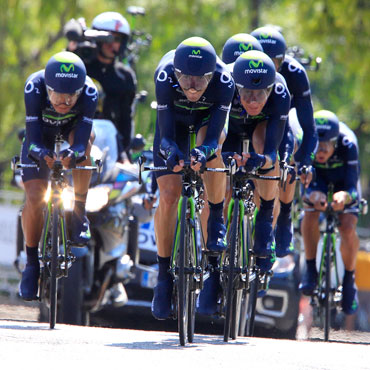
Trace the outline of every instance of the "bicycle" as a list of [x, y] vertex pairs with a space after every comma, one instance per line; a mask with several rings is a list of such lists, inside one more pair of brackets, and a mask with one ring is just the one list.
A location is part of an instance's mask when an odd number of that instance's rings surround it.
[[[221, 304], [219, 309], [220, 315], [225, 317], [224, 330], [224, 341], [227, 342], [229, 338], [236, 339], [237, 335], [253, 336], [254, 320], [256, 308], [257, 294], [259, 288], [266, 289], [272, 272], [261, 272], [256, 264], [256, 257], [253, 251], [253, 222], [256, 206], [253, 200], [254, 194], [254, 187], [250, 180], [255, 179], [282, 181], [280, 176], [266, 176], [240, 170], [236, 172], [231, 167], [229, 171], [232, 196], [228, 207], [227, 226], [227, 237], [228, 245], [226, 250], [222, 255], [219, 267], [222, 290]], [[248, 151], [248, 140], [243, 140], [244, 151]]]
[[[57, 315], [57, 299], [58, 287], [57, 280], [63, 277], [68, 277], [68, 270], [76, 259], [71, 250], [74, 244], [68, 239], [68, 233], [66, 220], [66, 216], [63, 205], [62, 194], [63, 189], [68, 186], [68, 182], [65, 176], [71, 169], [64, 169], [59, 158], [54, 163], [49, 175], [50, 185], [50, 192], [45, 209], [43, 230], [39, 245], [39, 259], [41, 263], [40, 270], [39, 299], [41, 303], [45, 303], [49, 310], [49, 316], [50, 330], [55, 327]], [[16, 156], [12, 160], [12, 168], [14, 172], [16, 169], [31, 168], [39, 168], [41, 164], [26, 164], [18, 163], [20, 158]], [[64, 140], [62, 135], [58, 133], [55, 137], [55, 152], [58, 158]], [[100, 164], [98, 161], [97, 166], [75, 166], [73, 169], [85, 170], [100, 170]], [[82, 157], [79, 161], [83, 161], [86, 157]]]
[[[322, 237], [322, 248], [319, 265], [317, 288], [314, 291], [310, 303], [313, 308], [313, 316], [319, 318], [321, 326], [324, 327], [324, 340], [328, 342], [329, 338], [330, 329], [333, 319], [341, 307], [342, 297], [342, 285], [339, 276], [337, 258], [337, 244], [338, 232], [337, 227], [339, 224], [338, 214], [353, 212], [354, 208], [335, 211], [332, 206], [334, 185], [331, 182], [328, 186], [328, 196], [327, 194], [328, 203], [325, 211], [323, 211], [326, 223], [325, 230]], [[317, 212], [313, 204], [307, 200], [304, 200], [304, 203], [313, 208], [305, 208], [304, 212]], [[358, 211], [362, 208], [360, 204]]]
[[[203, 192], [203, 183], [200, 174], [192, 170], [190, 166], [190, 161], [185, 161], [184, 169], [180, 172], [182, 175], [182, 189], [180, 199], [178, 203], [177, 220], [170, 264], [170, 272], [173, 277], [174, 284], [172, 304], [173, 310], [173, 319], [178, 320], [178, 324], [179, 338], [181, 346], [185, 346], [186, 340], [190, 343], [194, 341], [195, 319], [196, 303], [197, 297], [203, 287], [203, 283], [204, 263], [203, 252], [205, 245], [200, 222], [200, 212], [203, 208], [205, 202], [202, 198]], [[165, 166], [152, 167], [144, 166], [145, 160], [141, 157], [139, 161], [140, 168], [139, 183], [141, 180], [141, 171], [166, 171], [169, 169]], [[194, 125], [189, 127], [190, 145], [190, 150], [195, 149], [196, 134]], [[204, 171], [226, 173], [229, 171], [225, 168], [205, 168]]]

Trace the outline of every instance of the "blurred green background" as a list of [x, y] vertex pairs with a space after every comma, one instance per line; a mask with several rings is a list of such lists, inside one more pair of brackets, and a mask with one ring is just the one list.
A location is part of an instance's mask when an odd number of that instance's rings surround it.
[[[1, 7], [0, 20], [0, 167], [7, 168], [11, 157], [19, 152], [19, 144], [16, 133], [24, 124], [23, 88], [26, 78], [32, 73], [43, 68], [50, 56], [66, 47], [66, 40], [63, 36], [63, 26], [69, 19], [84, 17], [89, 27], [94, 16], [104, 11], [117, 11], [124, 15], [132, 25], [135, 20], [125, 11], [129, 5], [143, 6], [147, 14], [136, 19], [135, 28], [146, 31], [152, 35], [153, 40], [150, 48], [143, 51], [136, 68], [139, 90], [144, 89], [149, 92], [147, 101], [139, 105], [136, 117], [136, 131], [144, 134], [149, 140], [153, 134], [153, 115], [150, 110], [150, 102], [155, 99], [154, 92], [153, 73], [163, 54], [174, 48], [185, 38], [196, 35], [208, 39], [220, 55], [224, 42], [234, 34], [242, 32], [250, 33], [256, 27], [267, 24], [280, 25], [288, 46], [299, 45], [309, 54], [323, 58], [318, 72], [308, 72], [313, 93], [314, 110], [325, 109], [332, 110], [356, 132], [360, 143], [362, 171], [362, 184], [365, 197], [369, 195], [370, 113], [369, 107], [370, 81], [370, 2], [366, 0], [314, 0], [308, 1], [286, 0], [127, 0], [73, 0], [0, 0]], [[8, 187], [10, 174], [6, 174], [2, 187]]]

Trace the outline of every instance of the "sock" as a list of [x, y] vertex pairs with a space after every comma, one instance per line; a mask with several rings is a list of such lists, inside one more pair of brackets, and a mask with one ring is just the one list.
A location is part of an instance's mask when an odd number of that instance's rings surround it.
[[257, 214], [257, 217], [262, 217], [264, 220], [273, 222], [272, 221], [273, 217], [273, 215], [274, 199], [270, 200], [264, 200], [261, 196], [260, 198], [260, 208]]
[[75, 200], [74, 205], [74, 212], [80, 217], [84, 216], [86, 211], [85, 212], [86, 198], [83, 202], [83, 200]]
[[27, 264], [32, 265], [34, 265], [39, 263], [38, 254], [38, 248], [36, 247], [30, 247], [26, 246]]
[[349, 281], [353, 282], [354, 280], [354, 274], [355, 270], [351, 271], [345, 270], [343, 281]]
[[222, 200], [220, 203], [214, 204], [209, 201], [208, 202], [210, 210], [210, 216], [212, 213], [212, 217], [217, 218], [222, 218], [223, 216], [223, 211], [224, 203]]
[[170, 257], [161, 257], [157, 255], [158, 265], [159, 269], [158, 276], [158, 280], [165, 280], [167, 279], [169, 274], [168, 270], [170, 265]]
[[292, 202], [286, 203], [280, 201], [280, 214], [282, 215], [286, 215], [290, 216], [291, 212]]
[[316, 258], [312, 259], [309, 259], [311, 260], [306, 259], [307, 269], [309, 271], [316, 271]]

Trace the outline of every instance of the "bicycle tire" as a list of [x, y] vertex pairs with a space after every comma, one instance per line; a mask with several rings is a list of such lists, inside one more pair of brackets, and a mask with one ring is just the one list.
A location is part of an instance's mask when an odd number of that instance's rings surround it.
[[59, 213], [58, 206], [54, 204], [53, 206], [52, 223], [52, 244], [51, 259], [50, 283], [50, 305], [49, 316], [50, 328], [52, 329], [55, 327], [57, 311], [57, 276], [58, 260], [59, 238]]
[[245, 330], [245, 335], [251, 337], [254, 335], [254, 330], [256, 307], [257, 298], [258, 286], [258, 277], [256, 274], [256, 278], [250, 282], [250, 285], [247, 302], [247, 314]]
[[[194, 273], [189, 275], [189, 290], [188, 313], [188, 342], [192, 344], [194, 340], [195, 324], [196, 308], [197, 292], [197, 288]], [[200, 249], [199, 246], [200, 241], [196, 234], [196, 228], [198, 223], [197, 216], [195, 216], [194, 223], [191, 223], [190, 220], [187, 220], [187, 226], [189, 239], [186, 245], [188, 245], [188, 262], [189, 262], [188, 266], [195, 269], [197, 266], [197, 259], [195, 253], [198, 253]]]
[[178, 278], [177, 283], [178, 325], [179, 337], [181, 346], [185, 346], [188, 327], [189, 299], [189, 276], [186, 272], [186, 267], [187, 253], [186, 253], [188, 249], [186, 243], [187, 226], [186, 214], [188, 202], [188, 197], [183, 196], [182, 200], [180, 217], [180, 231], [178, 255]]
[[331, 238], [329, 234], [327, 234], [326, 241], [324, 246], [325, 250], [325, 288], [324, 311], [324, 317], [325, 315], [324, 324], [324, 336], [325, 342], [329, 340], [330, 327], [331, 323], [331, 309], [330, 305], [331, 301]]
[[233, 302], [235, 293], [234, 286], [234, 276], [236, 252], [236, 248], [238, 241], [239, 219], [239, 202], [235, 200], [233, 207], [233, 217], [231, 227], [230, 236], [228, 240], [229, 261], [227, 274], [226, 297], [226, 311], [224, 325], [224, 342], [228, 342], [229, 337], [232, 337], [235, 330], [236, 321], [231, 318], [236, 315], [235, 310], [236, 306]]

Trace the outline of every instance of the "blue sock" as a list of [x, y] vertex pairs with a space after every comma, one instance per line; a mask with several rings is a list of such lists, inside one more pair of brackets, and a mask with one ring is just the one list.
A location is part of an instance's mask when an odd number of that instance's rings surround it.
[[260, 208], [258, 212], [257, 217], [261, 217], [267, 221], [271, 221], [272, 222], [273, 215], [274, 199], [268, 201], [260, 197]]
[[158, 265], [159, 269], [158, 276], [158, 280], [164, 281], [162, 280], [167, 280], [169, 276], [169, 272], [168, 272], [170, 265], [170, 257], [161, 257], [157, 255]]
[[219, 203], [215, 204], [214, 204], [209, 201], [208, 200], [210, 211], [210, 215], [215, 218], [222, 218], [223, 216], [223, 211], [224, 203], [223, 201]]
[[355, 270], [351, 271], [345, 270], [345, 272], [344, 276], [343, 281], [349, 281], [353, 282], [354, 280], [354, 274]]
[[39, 263], [38, 254], [38, 247], [32, 247], [26, 246], [27, 264], [32, 265], [34, 265]]
[[280, 202], [280, 214], [283, 215], [287, 215], [289, 216], [291, 212], [291, 210], [292, 202], [286, 203], [285, 203], [281, 201]]
[[316, 258], [312, 259], [309, 260], [307, 259], [306, 258], [307, 270], [312, 271], [310, 272], [316, 271]]

